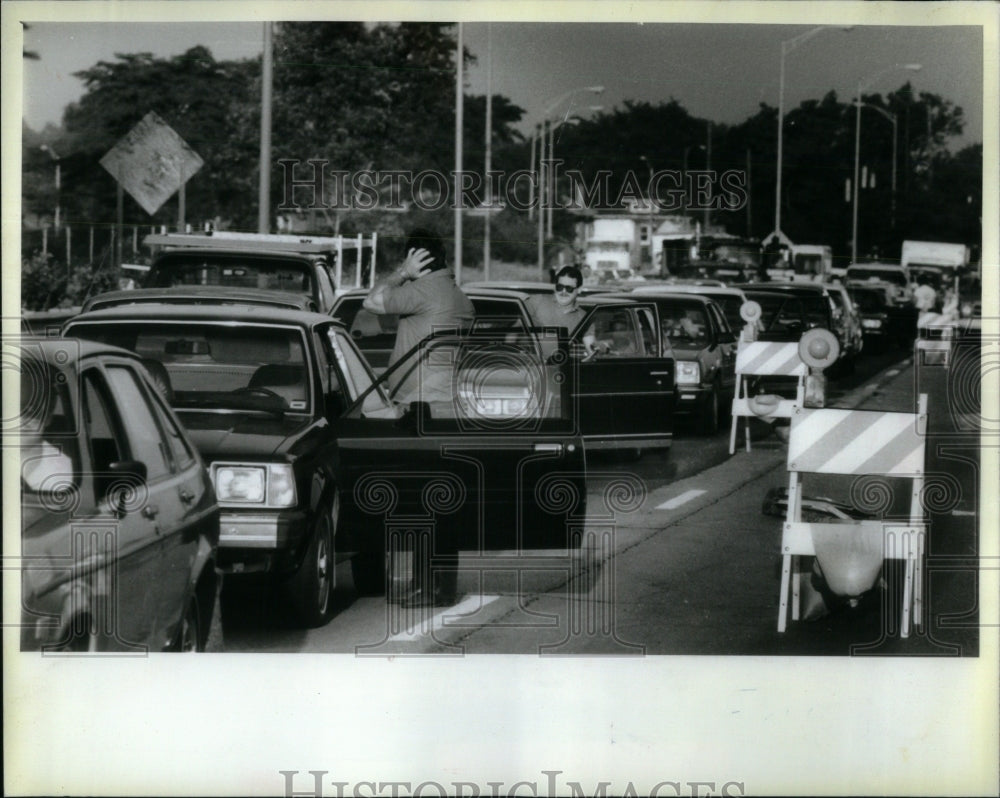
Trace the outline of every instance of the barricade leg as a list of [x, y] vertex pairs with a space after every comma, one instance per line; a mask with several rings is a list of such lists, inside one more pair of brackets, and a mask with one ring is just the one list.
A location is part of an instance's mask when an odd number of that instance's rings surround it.
[[779, 605], [778, 630], [779, 633], [785, 633], [787, 622], [789, 587], [791, 566], [791, 555], [785, 554], [782, 559], [782, 569], [780, 595]]
[[911, 613], [911, 606], [913, 599], [914, 560], [908, 557], [906, 560], [902, 611], [901, 630], [900, 634], [901, 638], [906, 638], [909, 636]]
[[791, 576], [791, 589], [792, 593], [791, 600], [791, 613], [793, 622], [799, 620], [800, 616], [800, 597], [801, 575], [801, 558], [797, 555], [792, 557], [791, 567], [792, 571]]
[[732, 418], [729, 448], [729, 454], [732, 455], [735, 453], [735, 445], [738, 423], [738, 415], [733, 414]]

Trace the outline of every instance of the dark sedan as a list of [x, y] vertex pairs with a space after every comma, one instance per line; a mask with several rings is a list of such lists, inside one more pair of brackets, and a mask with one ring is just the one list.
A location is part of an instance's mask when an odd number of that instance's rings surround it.
[[[386, 587], [386, 542], [388, 516], [418, 518], [444, 530], [451, 518], [463, 518], [466, 545], [488, 546], [500, 530], [507, 545], [512, 531], [530, 530], [531, 538], [518, 541], [527, 546], [567, 542], [567, 513], [583, 513], [576, 505], [547, 512], [523, 505], [525, 486], [543, 483], [552, 472], [565, 473], [585, 508], [583, 448], [572, 428], [572, 404], [564, 393], [574, 383], [566, 348], [546, 366], [537, 350], [491, 350], [484, 335], [448, 351], [437, 340], [417, 349], [379, 384], [344, 327], [329, 316], [275, 308], [233, 305], [215, 306], [137, 305], [92, 312], [74, 319], [69, 330], [80, 337], [116, 343], [162, 365], [171, 401], [209, 465], [223, 512], [219, 565], [229, 572], [267, 571], [282, 581], [300, 620], [310, 626], [327, 620], [335, 561], [350, 556], [356, 589], [363, 593], [382, 593]], [[467, 390], [450, 392], [448, 413], [439, 399], [400, 394], [400, 374], [423, 370]], [[456, 498], [449, 510], [435, 509], [441, 491]], [[530, 386], [520, 377], [534, 375]]]
[[687, 293], [672, 294], [666, 289], [661, 292], [645, 291], [637, 296], [656, 305], [663, 335], [675, 356], [675, 383], [677, 395], [677, 413], [693, 415], [699, 432], [708, 435], [716, 433], [725, 408], [730, 407], [735, 391], [735, 368], [737, 340], [720, 308], [709, 298]]
[[145, 652], [151, 650], [203, 650], [216, 606], [217, 580], [215, 566], [219, 529], [219, 510], [210, 480], [197, 451], [136, 355], [106, 345], [61, 338], [29, 339], [4, 345], [4, 361], [16, 364], [21, 376], [21, 409], [15, 432], [20, 436], [22, 532], [22, 649]]

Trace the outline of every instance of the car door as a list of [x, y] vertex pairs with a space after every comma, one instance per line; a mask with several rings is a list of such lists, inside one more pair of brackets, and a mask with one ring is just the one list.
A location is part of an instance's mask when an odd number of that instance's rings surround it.
[[144, 586], [144, 599], [155, 617], [154, 647], [158, 649], [169, 644], [182, 614], [187, 597], [191, 563], [197, 547], [197, 523], [188, 523], [188, 507], [204, 489], [197, 486], [197, 472], [191, 468], [174, 465], [170, 442], [155, 414], [147, 387], [132, 362], [112, 360], [104, 365], [108, 380], [121, 412], [121, 421], [131, 459], [144, 464], [146, 469], [145, 497], [137, 512], [152, 531], [154, 537], [150, 547], [155, 553], [145, 559], [134, 575]]
[[365, 296], [357, 295], [340, 297], [330, 315], [343, 323], [358, 348], [376, 375], [381, 374], [387, 366], [394, 346], [398, 324], [398, 316], [392, 314], [376, 315], [361, 307]]
[[714, 345], [717, 349], [720, 363], [721, 382], [725, 391], [729, 393], [735, 391], [735, 367], [737, 347], [736, 336], [731, 329], [725, 315], [715, 302], [711, 302], [706, 306], [713, 322], [715, 341]]
[[598, 304], [591, 308], [573, 333], [572, 340], [578, 353], [590, 336], [594, 336], [598, 349], [595, 354], [578, 358], [579, 427], [588, 448], [648, 447], [669, 446], [672, 438], [672, 419], [675, 399], [673, 358], [663, 352], [660, 336], [654, 332], [660, 329], [655, 303], [630, 303]]
[[[554, 341], [547, 363], [532, 335], [523, 335], [511, 342], [508, 331], [484, 332], [427, 338], [415, 352], [379, 380], [335, 423], [343, 516], [354, 524], [360, 550], [381, 550], [393, 532], [433, 528], [435, 540], [453, 540], [460, 549], [479, 551], [568, 548], [585, 512], [586, 492], [582, 442], [574, 429], [573, 373], [565, 337]], [[397, 378], [412, 367], [420, 370], [419, 391], [411, 402], [400, 394], [405, 381]], [[350, 339], [337, 335], [338, 361], [348, 364], [356, 359]]]

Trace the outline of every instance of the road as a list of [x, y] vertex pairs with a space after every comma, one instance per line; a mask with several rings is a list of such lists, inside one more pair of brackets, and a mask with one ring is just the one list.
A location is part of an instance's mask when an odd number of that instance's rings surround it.
[[[860, 359], [855, 374], [830, 382], [828, 406], [913, 412], [916, 390], [929, 394], [928, 478], [942, 474], [925, 501], [929, 509], [927, 623], [904, 640], [898, 634], [899, 567], [885, 567], [882, 582], [853, 607], [839, 601], [816, 619], [791, 622], [785, 634], [777, 633], [782, 520], [762, 513], [762, 501], [771, 488], [787, 486], [786, 447], [775, 435], [757, 435], [751, 451], [728, 456], [728, 427], [709, 439], [679, 431], [670, 454], [649, 453], [633, 463], [593, 457], [589, 461], [587, 542], [580, 552], [540, 552], [528, 557], [461, 557], [459, 589], [465, 596], [456, 607], [407, 611], [382, 599], [355, 596], [348, 562], [337, 565], [332, 620], [318, 629], [297, 629], [284, 612], [277, 589], [264, 580], [227, 581], [223, 591], [221, 648], [228, 652], [336, 652], [361, 656], [452, 655], [494, 653], [640, 656], [662, 654], [912, 655], [973, 656], [978, 652], [975, 575], [978, 439], [968, 433], [969, 418], [956, 411], [945, 368], [915, 368], [911, 353], [897, 350]], [[806, 493], [857, 502], [886, 518], [906, 517], [910, 482], [888, 479], [888, 493], [849, 477], [806, 478]]]

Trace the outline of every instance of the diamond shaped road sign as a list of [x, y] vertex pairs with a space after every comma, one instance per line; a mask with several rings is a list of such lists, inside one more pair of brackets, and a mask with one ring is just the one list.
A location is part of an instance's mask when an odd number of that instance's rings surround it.
[[143, 208], [151, 216], [192, 176], [203, 166], [203, 160], [171, 127], [154, 112], [149, 112], [132, 130], [123, 137], [105, 155], [99, 162]]

